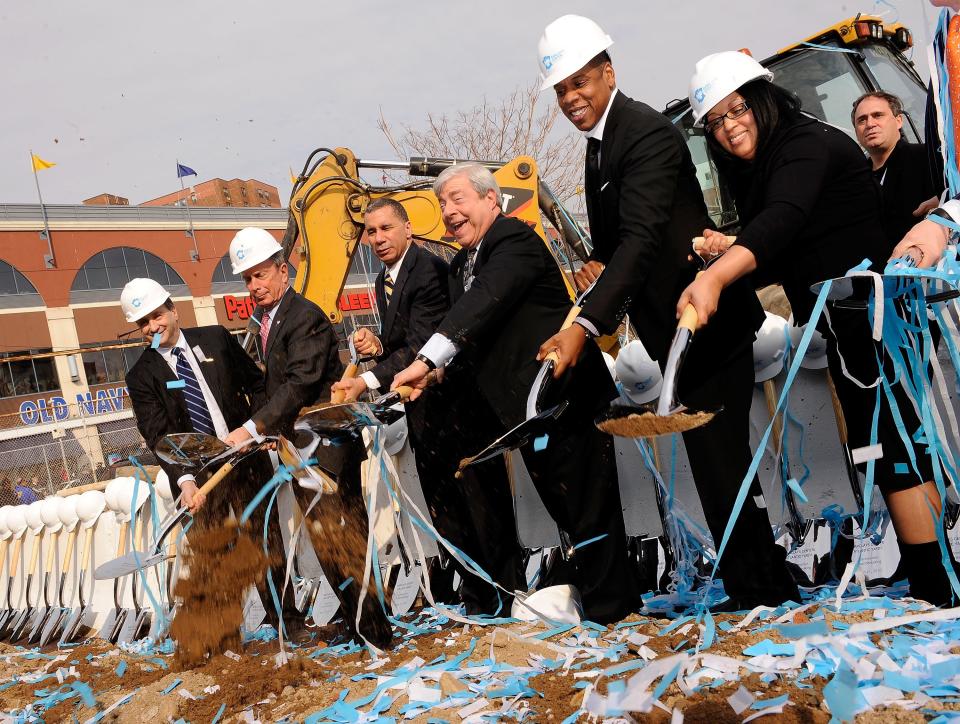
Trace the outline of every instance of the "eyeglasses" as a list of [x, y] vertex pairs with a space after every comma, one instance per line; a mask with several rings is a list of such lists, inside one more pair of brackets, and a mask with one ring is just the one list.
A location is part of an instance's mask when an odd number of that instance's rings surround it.
[[742, 102], [730, 108], [727, 112], [708, 122], [704, 126], [705, 130], [708, 134], [712, 134], [723, 125], [724, 120], [728, 118], [732, 120], [736, 119], [744, 115], [750, 108], [746, 102]]

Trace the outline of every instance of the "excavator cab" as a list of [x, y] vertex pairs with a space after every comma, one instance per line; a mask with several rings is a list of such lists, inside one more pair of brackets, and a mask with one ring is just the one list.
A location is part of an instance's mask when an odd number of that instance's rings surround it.
[[[794, 92], [800, 98], [804, 111], [856, 138], [851, 118], [852, 104], [860, 96], [868, 91], [882, 90], [895, 94], [904, 102], [903, 136], [910, 143], [923, 143], [926, 100], [926, 87], [910, 60], [903, 53], [912, 47], [912, 37], [908, 29], [898, 24], [884, 26], [880, 18], [860, 15], [837, 24], [783, 49], [760, 63], [774, 72], [774, 82]], [[693, 158], [709, 212], [719, 228], [726, 229], [736, 226], [738, 220], [736, 210], [723, 182], [719, 177], [702, 128], [694, 128], [689, 104], [685, 99], [670, 102], [664, 112], [684, 133]]]

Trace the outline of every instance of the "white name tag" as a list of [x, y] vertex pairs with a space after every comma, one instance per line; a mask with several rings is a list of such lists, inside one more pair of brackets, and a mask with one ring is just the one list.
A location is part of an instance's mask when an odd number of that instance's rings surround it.
[[854, 464], [859, 464], [878, 459], [883, 458], [882, 444], [878, 443], [877, 444], [854, 449], [850, 452]]

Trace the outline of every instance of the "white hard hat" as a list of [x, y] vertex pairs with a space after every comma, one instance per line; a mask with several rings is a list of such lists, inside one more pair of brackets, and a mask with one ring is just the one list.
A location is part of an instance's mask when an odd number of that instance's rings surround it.
[[8, 512], [6, 520], [8, 528], [12, 532], [14, 536], [18, 537], [23, 534], [27, 527], [27, 523], [25, 515], [28, 505], [13, 506]]
[[1, 507], [0, 508], [0, 540], [4, 540], [10, 536], [11, 532], [7, 522], [7, 516], [9, 511], [12, 510], [13, 506], [6, 505]]
[[122, 290], [120, 300], [123, 313], [127, 322], [134, 323], [141, 319], [164, 304], [170, 298], [170, 294], [157, 282], [148, 278], [134, 278], [127, 283]]
[[161, 468], [157, 473], [154, 484], [157, 496], [166, 501], [172, 501], [173, 498], [169, 483], [169, 478], [165, 470]]
[[37, 534], [44, 528], [44, 522], [41, 513], [43, 502], [39, 500], [32, 503], [28, 504], [25, 512], [25, 516], [28, 527], [32, 533]]
[[640, 340], [633, 340], [621, 349], [616, 360], [616, 372], [626, 394], [635, 404], [642, 404], [650, 402], [659, 397], [662, 386], [662, 374], [659, 366], [656, 361], [652, 359]]
[[[818, 330], [814, 329], [806, 353], [801, 361], [801, 367], [808, 369], [825, 369], [828, 364], [826, 352], [827, 347], [825, 338]], [[791, 315], [789, 329], [792, 347], [795, 354], [807, 325], [795, 326]]]
[[57, 498], [57, 512], [61, 521], [68, 531], [72, 530], [79, 520], [76, 510], [76, 496], [63, 496]]
[[103, 492], [95, 490], [90, 490], [79, 495], [76, 502], [76, 510], [78, 518], [82, 521], [84, 528], [90, 528], [102, 512], [106, 504], [105, 498]]
[[741, 51], [727, 51], [709, 55], [703, 58], [696, 64], [695, 71], [690, 81], [688, 93], [695, 125], [702, 127], [706, 114], [723, 99], [750, 81], [762, 78], [769, 81], [773, 79], [773, 73], [765, 68], [751, 56]]
[[596, 56], [610, 47], [614, 41], [594, 21], [582, 16], [569, 14], [556, 19], [545, 28], [538, 44], [538, 60], [541, 82], [541, 91], [545, 90], [577, 72]]
[[[383, 446], [386, 453], [390, 455], [396, 455], [400, 453], [406, 442], [408, 435], [408, 428], [405, 415], [384, 427]], [[402, 403], [398, 403], [390, 408], [397, 409], [404, 410]]]
[[511, 614], [515, 618], [526, 621], [536, 621], [545, 619], [551, 622], [578, 624], [582, 621], [580, 596], [578, 590], [573, 585], [563, 584], [544, 588], [526, 596], [518, 593], [515, 597], [512, 606]]
[[59, 496], [51, 496], [46, 498], [42, 501], [41, 514], [45, 527], [52, 533], [58, 531], [62, 528], [63, 524], [58, 515], [58, 504]]
[[605, 362], [612, 379], [616, 382], [617, 378], [616, 364], [615, 360], [613, 356], [606, 352], [601, 352], [603, 358]]
[[788, 336], [788, 322], [780, 316], [765, 311], [766, 318], [758, 331], [753, 346], [753, 353], [755, 377], [756, 382], [764, 382], [774, 378], [783, 370]]
[[237, 232], [230, 244], [229, 251], [232, 267], [232, 273], [238, 275], [268, 259], [275, 254], [282, 251], [282, 247], [272, 234], [264, 229], [256, 227], [246, 227]]

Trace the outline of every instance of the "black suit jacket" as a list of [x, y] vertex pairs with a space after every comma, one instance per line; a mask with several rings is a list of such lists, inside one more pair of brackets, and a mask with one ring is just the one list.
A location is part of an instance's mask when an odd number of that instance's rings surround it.
[[943, 190], [942, 175], [939, 183], [934, 183], [934, 177], [929, 166], [927, 148], [921, 144], [912, 144], [900, 139], [888, 158], [882, 170], [873, 172], [881, 180], [882, 220], [887, 240], [891, 247], [896, 245], [920, 219], [913, 216], [913, 211], [923, 202], [934, 196], [939, 196]]
[[[522, 221], [500, 215], [484, 236], [474, 263], [474, 280], [468, 293], [463, 291], [462, 270], [468, 253], [462, 249], [451, 262], [449, 281], [453, 305], [437, 330], [462, 348], [455, 362], [472, 367], [481, 389], [502, 422], [509, 428], [523, 421], [527, 396], [540, 365], [536, 358], [540, 345], [559, 330], [572, 305], [559, 268], [540, 237]], [[593, 409], [602, 409], [617, 394], [597, 345], [588, 344], [575, 367], [551, 391], [551, 397], [572, 396], [571, 403], [584, 402]]]
[[[708, 215], [691, 157], [682, 134], [662, 113], [617, 91], [607, 118], [602, 138], [599, 179], [587, 179], [586, 200], [593, 248], [591, 259], [605, 263], [605, 271], [581, 313], [603, 333], [613, 333], [626, 312], [648, 352], [663, 365], [676, 327], [676, 304], [681, 293], [694, 278], [697, 268], [688, 260], [692, 239], [714, 225]], [[718, 311], [709, 324], [696, 338], [684, 369], [696, 368], [698, 355], [704, 364], [711, 364], [751, 343], [763, 319], [762, 308], [748, 284], [743, 282], [724, 290]]]
[[380, 383], [382, 391], [388, 390], [394, 376], [413, 362], [417, 353], [434, 332], [450, 306], [447, 277], [449, 268], [442, 259], [412, 243], [397, 274], [389, 305], [384, 292], [384, 280], [386, 269], [382, 270], [375, 280], [375, 291], [377, 306], [381, 316], [381, 330], [379, 338], [383, 347], [382, 353], [376, 357], [377, 364], [370, 370]]
[[[260, 397], [264, 391], [264, 378], [256, 364], [229, 332], [220, 325], [180, 330], [190, 347], [199, 346], [206, 358], [205, 362], [198, 359], [201, 373], [215, 398], [229, 430], [235, 429], [250, 418], [252, 396]], [[153, 451], [165, 435], [193, 430], [182, 389], [167, 389], [167, 383], [178, 378], [158, 351], [148, 347], [126, 375], [126, 381], [138, 427], [149, 448]], [[166, 471], [174, 497], [180, 494], [178, 479], [191, 470], [159, 460], [161, 467]]]
[[[330, 399], [330, 386], [342, 376], [343, 365], [339, 357], [336, 335], [327, 317], [319, 307], [289, 288], [282, 298], [269, 330], [266, 351], [262, 349], [259, 334], [256, 338], [257, 348], [266, 368], [265, 397], [256, 401], [256, 409], [252, 417], [260, 434], [289, 433], [302, 407]], [[259, 307], [254, 313], [258, 321], [264, 310]]]

